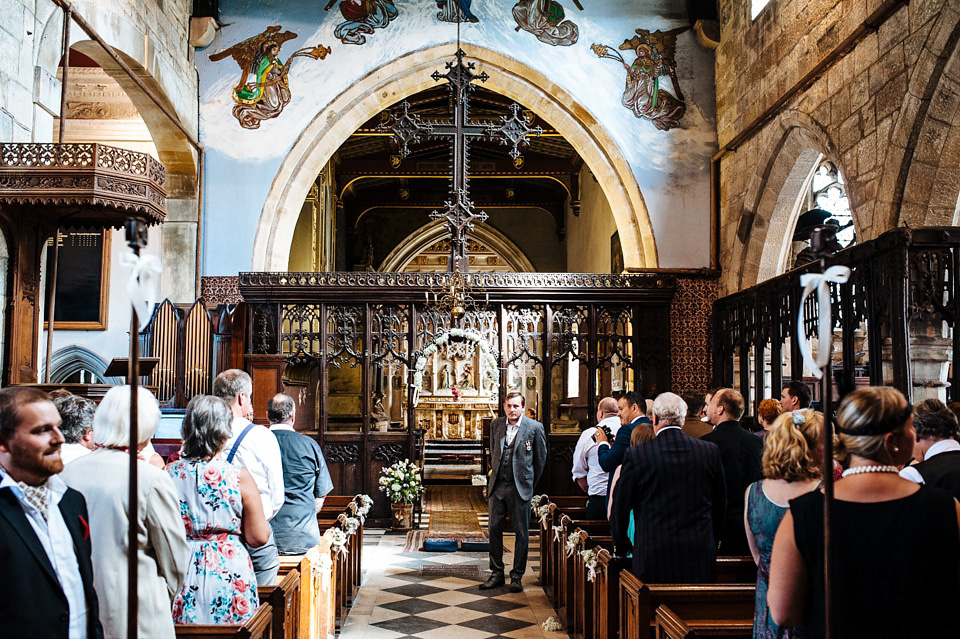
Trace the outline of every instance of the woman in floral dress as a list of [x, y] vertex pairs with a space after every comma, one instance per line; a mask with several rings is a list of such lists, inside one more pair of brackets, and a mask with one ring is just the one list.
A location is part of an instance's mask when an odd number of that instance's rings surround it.
[[177, 624], [242, 624], [253, 615], [258, 606], [256, 576], [248, 553], [240, 539], [241, 533], [253, 547], [265, 544], [269, 536], [269, 525], [264, 517], [258, 491], [249, 471], [220, 460], [221, 450], [231, 434], [231, 412], [224, 400], [211, 396], [197, 396], [188, 404], [182, 427], [182, 458], [166, 467], [177, 489], [181, 515], [192, 554], [183, 584], [173, 604], [173, 619]]

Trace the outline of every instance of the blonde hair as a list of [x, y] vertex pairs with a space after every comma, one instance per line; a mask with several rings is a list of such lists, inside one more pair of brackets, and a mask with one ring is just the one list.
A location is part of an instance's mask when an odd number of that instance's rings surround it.
[[[866, 387], [852, 392], [843, 400], [837, 412], [837, 419], [838, 432], [834, 439], [834, 449], [838, 460], [846, 460], [852, 454], [875, 462], [889, 464], [892, 460], [884, 444], [885, 435], [890, 432], [897, 432], [903, 429], [909, 416], [889, 430], [886, 426], [908, 407], [908, 402], [900, 391], [891, 387]], [[843, 430], [865, 429], [873, 426], [885, 431], [877, 434], [853, 435], [843, 432]]]
[[817, 456], [818, 442], [822, 435], [823, 423], [823, 414], [808, 408], [799, 411], [783, 413], [777, 418], [766, 437], [762, 459], [763, 477], [770, 479], [780, 479], [790, 482], [821, 478], [822, 473]]
[[636, 446], [651, 440], [654, 438], [654, 431], [652, 425], [645, 423], [640, 423], [635, 426], [631, 433], [630, 440], [630, 446]]

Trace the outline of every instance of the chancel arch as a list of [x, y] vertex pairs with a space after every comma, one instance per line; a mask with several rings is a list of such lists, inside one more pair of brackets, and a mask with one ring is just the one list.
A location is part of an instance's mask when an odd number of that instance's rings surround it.
[[[287, 268], [290, 248], [303, 203], [317, 177], [343, 143], [363, 124], [386, 108], [412, 95], [436, 85], [430, 75], [452, 54], [452, 45], [446, 44], [405, 55], [359, 80], [338, 96], [306, 127], [282, 162], [264, 203], [254, 243], [252, 267], [256, 271], [275, 271]], [[569, 142], [597, 178], [613, 212], [623, 252], [625, 267], [643, 268], [658, 266], [657, 250], [651, 221], [633, 171], [606, 129], [569, 95], [538, 72], [508, 57], [482, 47], [463, 44], [467, 58], [491, 76], [484, 87], [521, 103], [533, 110]]]
[[[434, 253], [449, 255], [449, 248], [431, 251], [440, 243], [449, 238], [449, 234], [443, 221], [437, 220], [404, 238], [386, 258], [377, 270], [384, 272], [446, 270], [446, 266], [431, 259]], [[471, 270], [526, 272], [535, 272], [534, 265], [520, 249], [507, 237], [495, 229], [484, 224], [477, 224], [470, 234], [471, 239], [477, 243], [477, 251], [471, 248], [470, 253], [478, 258], [476, 263], [471, 265]]]

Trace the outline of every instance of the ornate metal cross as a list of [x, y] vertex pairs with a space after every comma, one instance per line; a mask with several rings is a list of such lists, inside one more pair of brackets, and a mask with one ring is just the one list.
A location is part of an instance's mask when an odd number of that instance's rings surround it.
[[471, 140], [494, 141], [512, 147], [508, 154], [516, 161], [520, 156], [520, 147], [527, 144], [526, 139], [528, 135], [540, 136], [542, 127], [530, 127], [533, 118], [520, 115], [521, 106], [515, 103], [511, 105], [512, 116], [500, 116], [500, 122], [473, 120], [469, 119], [469, 94], [474, 88], [474, 79], [484, 82], [490, 77], [484, 72], [475, 75], [473, 62], [464, 64], [465, 51], [458, 49], [455, 55], [456, 61], [445, 63], [446, 73], [434, 72], [431, 77], [436, 81], [447, 78], [453, 104], [453, 121], [422, 120], [418, 114], [409, 114], [409, 102], [403, 101], [401, 114], [391, 113], [381, 128], [392, 133], [397, 141], [401, 158], [409, 156], [409, 144], [420, 142], [421, 136], [428, 138], [451, 137], [453, 144], [451, 199], [445, 202], [445, 210], [431, 212], [431, 219], [445, 219], [451, 239], [451, 257], [448, 263], [448, 271], [468, 272], [467, 233], [472, 230], [474, 221], [488, 219], [484, 211], [475, 211], [473, 202], [469, 199], [469, 153]]

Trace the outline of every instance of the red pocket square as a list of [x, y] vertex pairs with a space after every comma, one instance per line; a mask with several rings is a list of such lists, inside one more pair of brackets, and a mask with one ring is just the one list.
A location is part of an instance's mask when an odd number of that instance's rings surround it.
[[83, 515], [79, 515], [78, 517], [82, 527], [83, 533], [83, 539], [85, 540], [89, 539], [90, 535], [89, 525]]

